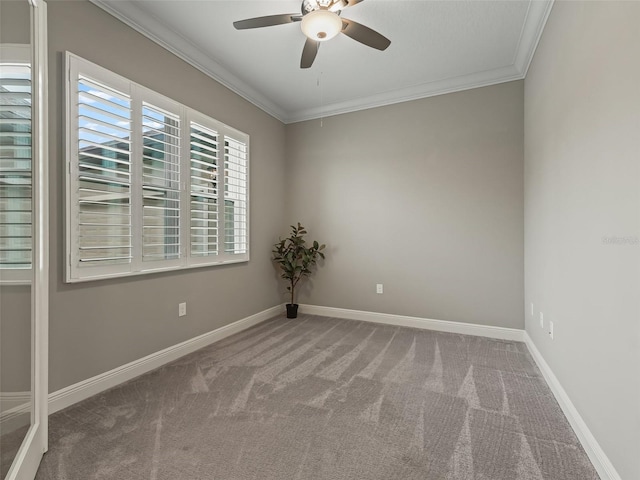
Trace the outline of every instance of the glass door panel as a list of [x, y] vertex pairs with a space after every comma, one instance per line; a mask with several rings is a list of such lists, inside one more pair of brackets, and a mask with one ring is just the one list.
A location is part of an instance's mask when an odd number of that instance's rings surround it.
[[42, 0], [0, 1], [0, 480], [29, 480], [34, 478], [41, 458], [47, 447], [47, 400], [48, 244], [45, 234], [48, 230], [47, 196], [48, 192], [46, 106], [46, 3]]
[[32, 258], [32, 224], [33, 216], [31, 135], [32, 131], [31, 98], [32, 94], [31, 69], [31, 33], [30, 6], [27, 1], [4, 2], [0, 3], [0, 479], [5, 478], [30, 428], [33, 404], [31, 386], [31, 353], [32, 281], [33, 277]]

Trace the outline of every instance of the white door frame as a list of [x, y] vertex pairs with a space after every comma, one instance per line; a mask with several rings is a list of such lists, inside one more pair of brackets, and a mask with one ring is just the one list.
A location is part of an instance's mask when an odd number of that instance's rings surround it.
[[29, 0], [31, 7], [32, 88], [32, 146], [33, 224], [33, 272], [32, 295], [32, 370], [31, 377], [32, 395], [31, 426], [4, 480], [19, 480], [34, 479], [42, 456], [47, 451], [48, 421], [48, 310], [49, 256], [48, 228], [49, 224], [48, 199], [48, 125], [47, 12], [47, 6], [45, 0]]

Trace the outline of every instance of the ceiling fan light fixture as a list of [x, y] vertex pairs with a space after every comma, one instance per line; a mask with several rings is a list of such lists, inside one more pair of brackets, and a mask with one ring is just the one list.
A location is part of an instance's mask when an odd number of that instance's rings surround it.
[[301, 27], [302, 31], [309, 39], [320, 42], [329, 40], [337, 35], [342, 29], [342, 21], [338, 14], [327, 10], [315, 10], [303, 16], [301, 23]]

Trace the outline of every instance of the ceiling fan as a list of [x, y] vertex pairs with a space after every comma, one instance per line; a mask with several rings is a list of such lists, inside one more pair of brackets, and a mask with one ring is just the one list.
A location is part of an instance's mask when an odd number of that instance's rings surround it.
[[300, 64], [300, 68], [309, 68], [313, 64], [321, 42], [329, 40], [342, 33], [367, 46], [380, 50], [384, 50], [391, 44], [390, 40], [373, 30], [352, 20], [347, 19], [340, 16], [342, 9], [353, 6], [364, 0], [302, 0], [301, 14], [285, 14], [265, 16], [247, 19], [234, 22], [234, 27], [239, 30], [266, 27], [297, 22], [301, 22], [301, 29], [307, 38], [304, 45]]

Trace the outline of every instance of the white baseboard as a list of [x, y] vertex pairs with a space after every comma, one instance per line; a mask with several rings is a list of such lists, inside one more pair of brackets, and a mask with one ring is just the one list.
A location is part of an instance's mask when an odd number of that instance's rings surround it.
[[548, 384], [566, 417], [576, 434], [579, 440], [597, 472], [602, 480], [621, 480], [620, 476], [611, 462], [591, 432], [557, 378], [539, 351], [526, 331], [525, 330], [524, 335], [525, 343]]
[[[525, 342], [528, 348], [590, 459], [602, 480], [621, 480], [621, 478], [587, 426], [558, 380], [528, 335], [524, 330], [398, 315], [302, 304], [299, 308], [300, 314], [307, 314], [356, 320], [469, 335], [487, 337], [504, 340]], [[112, 370], [49, 394], [49, 413], [54, 413], [89, 397], [120, 384], [195, 351], [262, 322], [283, 312], [283, 305], [278, 305], [225, 326], [142, 358]]]
[[49, 394], [49, 414], [54, 413], [96, 394], [113, 387], [164, 365], [177, 359], [271, 318], [283, 312], [283, 305], [278, 305], [230, 324], [167, 348], [109, 371], [69, 386]]
[[445, 332], [485, 337], [513, 341], [524, 341], [523, 330], [508, 328], [473, 324], [398, 315], [354, 310], [312, 305], [301, 304], [298, 309], [301, 313], [379, 323]]
[[0, 431], [6, 434], [30, 423], [30, 414], [32, 402], [31, 392], [0, 392]]
[[341, 318], [409, 327], [493, 338], [512, 341], [520, 341], [525, 343], [532, 355], [588, 456], [602, 480], [621, 480], [621, 478], [580, 415], [566, 392], [538, 350], [525, 330], [480, 325], [397, 315], [301, 304], [299, 308], [300, 313], [323, 316]]
[[23, 404], [31, 401], [32, 396], [30, 391], [20, 391], [4, 392], [0, 391], [0, 416], [1, 413]]

